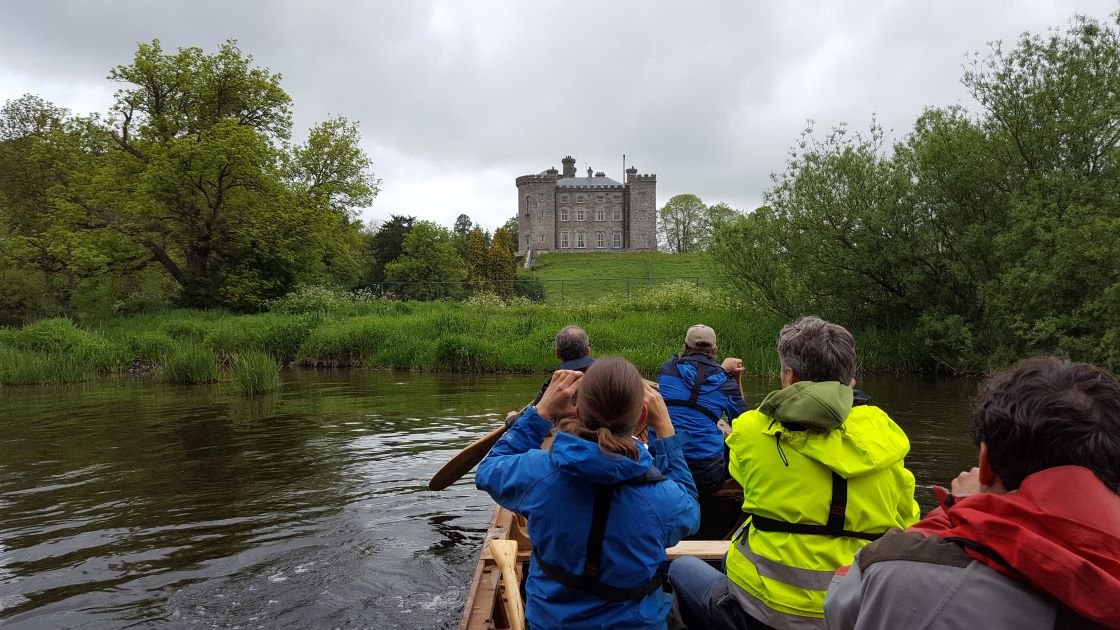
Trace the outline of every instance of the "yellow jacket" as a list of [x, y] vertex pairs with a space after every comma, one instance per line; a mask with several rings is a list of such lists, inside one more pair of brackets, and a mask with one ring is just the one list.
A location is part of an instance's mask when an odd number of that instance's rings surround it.
[[915, 479], [903, 464], [910, 445], [905, 433], [880, 408], [868, 405], [852, 406], [852, 390], [839, 383], [800, 382], [771, 394], [758, 409], [742, 414], [733, 424], [733, 430], [726, 440], [730, 450], [729, 472], [744, 488], [743, 512], [761, 517], [755, 527], [749, 523], [736, 534], [726, 558], [727, 574], [740, 589], [732, 589], [740, 604], [754, 617], [776, 628], [823, 628], [823, 602], [831, 577], [838, 567], [852, 563], [854, 553], [870, 541], [856, 536], [776, 531], [774, 524], [761, 531], [766, 520], [823, 527], [828, 521], [832, 509], [834, 472], [848, 488], [841, 527], [850, 533], [879, 534], [892, 527], [905, 528], [919, 520], [919, 509], [914, 499]]

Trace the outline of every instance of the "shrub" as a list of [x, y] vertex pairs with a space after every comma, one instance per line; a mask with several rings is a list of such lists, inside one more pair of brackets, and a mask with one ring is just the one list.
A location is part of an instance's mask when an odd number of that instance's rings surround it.
[[[382, 317], [374, 316], [366, 316], [332, 322], [319, 327], [311, 332], [300, 348], [297, 354], [301, 363], [336, 367], [363, 364], [366, 360], [382, 350], [389, 330]], [[410, 345], [406, 339], [396, 341], [406, 346]]]
[[514, 284], [515, 293], [517, 297], [524, 298], [533, 302], [542, 303], [545, 299], [545, 291], [544, 284], [536, 277], [524, 275], [519, 275], [517, 280]]
[[162, 357], [159, 372], [160, 380], [170, 383], [205, 383], [217, 381], [219, 376], [219, 366], [211, 352], [204, 347], [194, 344], [183, 344], [176, 347]]
[[[348, 292], [334, 288], [312, 285], [300, 287], [282, 297], [268, 302], [268, 311], [290, 314], [302, 314], [316, 312], [332, 312], [342, 310], [351, 305], [355, 300]], [[364, 301], [368, 301], [371, 295], [368, 291], [361, 296]]]
[[479, 372], [499, 369], [497, 349], [491, 343], [472, 337], [464, 335], [450, 335], [439, 340], [436, 349], [437, 370], [461, 372]]
[[279, 388], [281, 384], [280, 371], [280, 366], [274, 357], [264, 352], [256, 351], [247, 351], [234, 356], [231, 361], [231, 374], [238, 388], [243, 394], [250, 395], [271, 391]]

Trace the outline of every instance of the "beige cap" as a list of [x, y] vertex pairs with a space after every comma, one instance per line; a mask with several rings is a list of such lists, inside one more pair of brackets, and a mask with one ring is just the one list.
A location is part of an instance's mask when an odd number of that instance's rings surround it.
[[684, 342], [686, 348], [708, 349], [716, 347], [716, 336], [714, 330], [710, 327], [702, 324], [698, 324], [690, 327], [687, 332]]

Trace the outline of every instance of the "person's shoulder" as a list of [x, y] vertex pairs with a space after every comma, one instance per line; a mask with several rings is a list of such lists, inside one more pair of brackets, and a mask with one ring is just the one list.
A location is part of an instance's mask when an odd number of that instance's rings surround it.
[[861, 570], [866, 572], [869, 567], [878, 563], [897, 561], [918, 562], [922, 563], [963, 568], [969, 565], [973, 560], [962, 547], [948, 540], [914, 531], [904, 531], [893, 528], [880, 538], [861, 549], [856, 558]]

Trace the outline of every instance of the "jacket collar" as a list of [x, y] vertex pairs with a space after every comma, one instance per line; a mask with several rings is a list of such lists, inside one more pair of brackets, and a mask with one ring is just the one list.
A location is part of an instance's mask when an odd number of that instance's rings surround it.
[[556, 370], [571, 370], [584, 371], [594, 363], [594, 359], [589, 356], [586, 356], [575, 359], [567, 360], [560, 363]]

